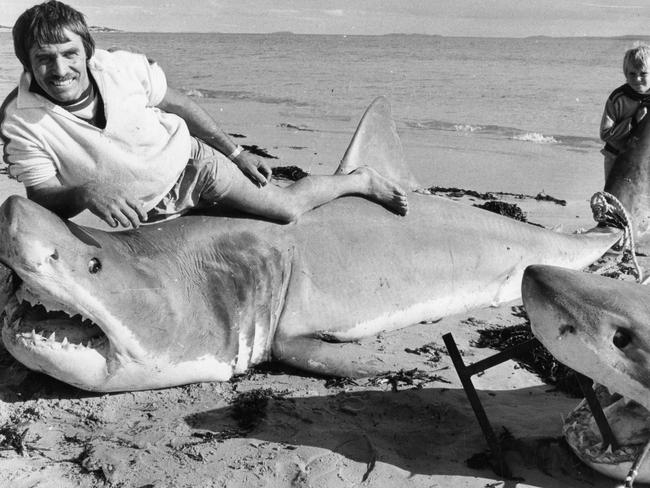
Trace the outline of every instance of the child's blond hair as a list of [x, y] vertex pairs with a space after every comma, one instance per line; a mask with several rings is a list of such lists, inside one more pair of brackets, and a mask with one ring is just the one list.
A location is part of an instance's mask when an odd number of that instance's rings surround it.
[[637, 69], [642, 68], [646, 68], [650, 66], [650, 46], [644, 44], [640, 44], [626, 51], [623, 62], [623, 69], [624, 75], [631, 68]]

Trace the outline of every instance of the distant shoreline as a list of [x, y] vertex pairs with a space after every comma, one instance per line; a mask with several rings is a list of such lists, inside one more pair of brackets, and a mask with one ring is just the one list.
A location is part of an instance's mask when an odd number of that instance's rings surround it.
[[[89, 31], [92, 32], [109, 32], [111, 33], [124, 32], [124, 31], [117, 29], [101, 26], [97, 26], [91, 25], [93, 26], [89, 26]], [[11, 32], [12, 28], [11, 26], [0, 25], [0, 32]]]
[[[638, 40], [645, 41], [650, 43], [650, 35], [636, 35], [630, 34], [615, 36], [557, 36], [537, 35], [520, 37], [494, 36], [464, 36], [462, 35], [454, 36], [435, 34], [411, 33], [362, 34], [346, 34], [342, 33], [332, 34], [295, 33], [290, 31], [283, 31], [259, 33], [253, 32], [242, 32], [238, 33], [232, 32], [204, 31], [128, 31], [109, 27], [93, 25], [89, 27], [90, 32], [99, 33], [142, 34], [199, 35], [209, 35], [213, 34], [224, 35], [276, 36], [280, 37], [285, 36], [349, 37], [415, 37], [449, 39], [517, 39], [524, 40], [547, 39], [607, 39], [627, 41], [633, 41]], [[0, 33], [5, 32], [11, 32], [12, 27], [3, 25], [0, 25]]]

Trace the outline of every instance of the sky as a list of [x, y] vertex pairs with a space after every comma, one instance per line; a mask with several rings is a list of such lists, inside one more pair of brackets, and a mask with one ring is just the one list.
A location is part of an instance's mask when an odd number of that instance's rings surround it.
[[[98, 25], [127, 31], [260, 33], [286, 31], [297, 33], [378, 35], [391, 33], [434, 34], [449, 36], [523, 37], [541, 35], [562, 37], [569, 36], [599, 36], [650, 35], [650, 3], [646, 0], [587, 1], [567, 0], [140, 0], [70, 0], [66, 2], [85, 14], [89, 25]], [[23, 11], [38, 2], [31, 0], [3, 0], [3, 6], [0, 10], [0, 25], [11, 27]]]

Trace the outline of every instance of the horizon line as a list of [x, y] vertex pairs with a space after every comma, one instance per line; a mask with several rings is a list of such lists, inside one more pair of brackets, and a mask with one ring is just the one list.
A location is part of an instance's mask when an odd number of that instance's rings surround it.
[[[454, 35], [419, 33], [412, 33], [396, 32], [376, 34], [342, 33], [298, 33], [291, 31], [245, 32], [199, 31], [162, 31], [152, 30], [148, 31], [126, 30], [108, 27], [91, 25], [89, 29], [92, 34], [172, 34], [176, 35], [191, 34], [250, 35], [258, 35], [263, 36], [267, 35], [316, 36], [361, 37], [417, 36], [424, 37], [455, 38], [483, 38], [506, 39], [533, 39], [537, 38], [560, 39], [583, 39], [590, 38], [613, 39], [627, 39], [650, 38], [650, 34], [625, 34], [604, 36], [600, 35], [552, 35], [540, 34], [523, 36], [503, 35], [496, 34], [492, 35], [482, 35], [462, 34]], [[11, 31], [12, 27], [0, 25], [0, 31]]]

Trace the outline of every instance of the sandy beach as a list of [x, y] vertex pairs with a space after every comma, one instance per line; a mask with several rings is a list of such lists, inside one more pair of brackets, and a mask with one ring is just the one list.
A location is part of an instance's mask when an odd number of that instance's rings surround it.
[[[502, 306], [449, 317], [435, 323], [424, 323], [369, 339], [361, 344], [370, 357], [379, 355], [390, 375], [353, 381], [313, 377], [272, 363], [225, 383], [196, 384], [162, 390], [99, 395], [80, 391], [41, 374], [31, 372], [0, 350], [0, 486], [23, 487], [333, 487], [363, 486], [385, 488], [402, 486], [454, 488], [533, 487], [553, 488], [610, 487], [616, 484], [580, 464], [561, 439], [562, 420], [580, 401], [562, 392], [511, 360], [473, 378], [496, 434], [508, 437], [506, 457], [516, 479], [501, 479], [483, 459], [487, 446], [441, 338], [451, 331], [467, 364], [495, 354], [497, 350], [475, 346], [481, 330], [526, 324], [518, 301]], [[569, 162], [555, 161], [556, 167], [548, 168], [549, 149], [515, 141], [503, 150], [502, 167], [494, 167], [490, 175], [476, 179], [463, 169], [477, 151], [457, 134], [433, 141], [418, 139], [417, 131], [402, 133], [406, 155], [423, 187], [448, 185], [483, 191], [513, 191], [533, 195], [543, 192], [532, 173], [520, 178], [513, 169], [513, 161], [531, 171], [543, 161], [548, 164], [539, 171], [561, 171]], [[258, 113], [253, 123], [245, 104], [208, 107], [229, 122], [228, 131], [241, 135], [240, 144], [256, 144], [278, 158], [270, 164], [299, 165], [309, 172], [325, 174], [334, 169], [357, 121], [356, 117], [326, 128], [309, 126], [308, 118], [287, 120], [280, 112]], [[565, 206], [530, 198], [506, 200], [521, 206], [530, 221], [569, 231], [593, 226], [586, 192], [571, 198]], [[600, 163], [580, 167], [588, 180], [584, 185], [597, 191]], [[0, 181], [0, 200], [13, 193], [24, 194], [23, 188], [3, 175]], [[436, 169], [436, 163], [456, 167], [466, 179]], [[92, 225], [98, 221], [86, 215], [77, 220]], [[585, 160], [599, 158], [594, 153], [578, 155]], [[465, 196], [463, 204], [483, 203]]]

